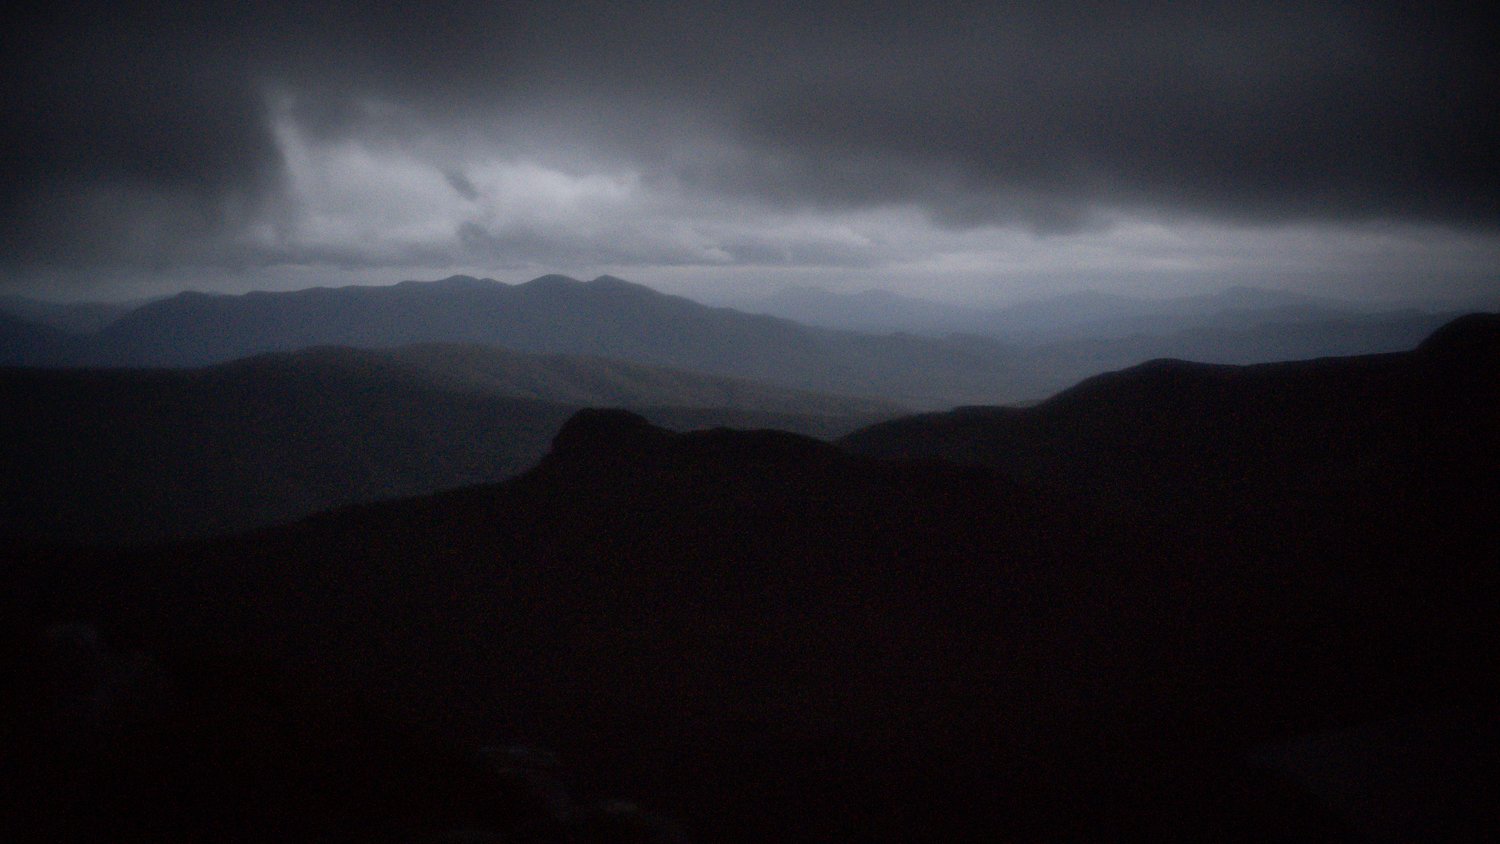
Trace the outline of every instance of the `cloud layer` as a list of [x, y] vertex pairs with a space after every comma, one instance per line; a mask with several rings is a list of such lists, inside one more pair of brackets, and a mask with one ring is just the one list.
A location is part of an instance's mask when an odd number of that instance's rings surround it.
[[[9, 278], [127, 269], [318, 267], [405, 269], [417, 276], [451, 267], [832, 268], [885, 273], [955, 262], [972, 262], [1021, 235], [1063, 252], [1118, 243], [1121, 231], [1220, 232], [1186, 250], [1210, 265], [1219, 240], [1265, 241], [1264, 231], [1291, 231], [1266, 257], [1313, 236], [1346, 253], [1373, 236], [1430, 244], [1418, 254], [1442, 271], [1484, 274], [1500, 223], [1500, 75], [1488, 31], [1469, 4], [1274, 4], [544, 3], [439, 2], [376, 11], [367, 3], [55, 3], [18, 10], [4, 62], [0, 268]], [[1432, 255], [1432, 232], [1454, 249]]]

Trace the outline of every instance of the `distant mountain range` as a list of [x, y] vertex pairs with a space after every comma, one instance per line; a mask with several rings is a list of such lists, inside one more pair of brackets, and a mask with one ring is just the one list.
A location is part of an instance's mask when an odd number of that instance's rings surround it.
[[[1450, 316], [1413, 311], [1367, 314], [1331, 310], [1322, 304], [1241, 291], [1207, 299], [1151, 303], [1090, 295], [1019, 306], [964, 334], [940, 337], [903, 333], [870, 333], [815, 327], [786, 319], [706, 306], [607, 276], [588, 282], [548, 275], [520, 285], [456, 276], [445, 281], [232, 296], [186, 293], [145, 304], [92, 333], [72, 334], [17, 318], [0, 318], [0, 363], [22, 366], [201, 366], [259, 354], [326, 345], [380, 348], [422, 343], [475, 343], [537, 353], [603, 356], [650, 365], [759, 380], [791, 388], [882, 399], [924, 409], [1039, 400], [1090, 375], [1163, 356], [1236, 363], [1408, 349]], [[816, 307], [797, 309], [802, 318], [816, 318]]]
[[699, 375], [598, 358], [532, 356], [479, 346], [429, 345], [383, 350], [324, 348], [259, 356], [201, 370], [0, 369], [0, 530], [0, 535], [37, 541], [112, 542], [208, 535], [286, 520], [336, 506], [418, 494], [511, 477], [535, 464], [562, 423], [580, 407], [632, 407], [670, 428], [775, 427], [828, 438], [901, 411], [895, 405], [788, 390], [737, 379]]
[[814, 288], [785, 288], [763, 298], [741, 300], [735, 305], [748, 312], [777, 316], [824, 327], [876, 333], [905, 332], [928, 335], [975, 334], [1030, 346], [1085, 340], [1111, 340], [1141, 335], [1165, 337], [1183, 332], [1209, 329], [1233, 332], [1274, 324], [1309, 323], [1371, 319], [1389, 321], [1392, 317], [1432, 313], [1456, 314], [1463, 311], [1452, 308], [1420, 308], [1409, 305], [1377, 305], [1287, 291], [1241, 286], [1205, 294], [1163, 298], [1151, 298], [1084, 290], [1001, 306], [956, 305], [874, 290], [855, 293], [837, 293]]
[[[170, 547], [60, 552], [18, 549], [0, 572], [6, 688], [0, 763], [27, 772], [0, 796], [0, 816], [97, 833], [171, 830], [180, 840], [271, 836], [281, 840], [1026, 841], [1085, 840], [1356, 840], [1359, 819], [1263, 762], [1262, 748], [1361, 724], [1420, 723], [1449, 734], [1476, 723], [1464, 742], [1400, 744], [1382, 794], [1391, 837], [1481, 841], [1492, 828], [1493, 689], [1500, 511], [1500, 315], [1474, 315], [1448, 325], [1410, 353], [1251, 367], [1156, 362], [1091, 380], [1036, 407], [962, 411], [877, 425], [832, 444], [778, 431], [670, 433], [627, 411], [583, 410], [559, 429], [543, 462], [508, 483], [347, 509], [258, 533]], [[1320, 751], [1328, 782], [1383, 757], [1389, 730], [1355, 730], [1355, 739]], [[629, 799], [602, 804], [636, 836], [578, 833], [580, 793]], [[351, 402], [360, 392], [310, 380], [301, 390]], [[1399, 787], [1411, 770], [1435, 772], [1418, 788]]]

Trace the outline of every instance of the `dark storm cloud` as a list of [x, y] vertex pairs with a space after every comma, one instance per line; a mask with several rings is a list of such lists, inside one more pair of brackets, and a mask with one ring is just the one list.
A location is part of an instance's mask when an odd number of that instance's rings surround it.
[[460, 171], [454, 170], [447, 170], [443, 175], [448, 184], [461, 197], [471, 202], [478, 200], [480, 195], [478, 190], [470, 179]]
[[[401, 147], [438, 137], [459, 148], [629, 168], [683, 195], [790, 209], [851, 209], [913, 203], [945, 227], [1011, 222], [1044, 231], [1074, 231], [1113, 211], [1240, 222], [1392, 220], [1451, 223], [1491, 230], [1500, 222], [1500, 87], [1492, 39], [1476, 8], [1435, 4], [799, 3], [427, 3], [416, 6], [331, 2], [243, 4], [52, 4], [11, 12], [0, 118], [0, 209], [8, 218], [0, 246], [6, 264], [170, 261], [256, 226], [284, 225], [287, 166], [274, 132], [279, 113], [315, 143], [351, 138]], [[468, 248], [513, 246], [544, 261], [551, 237], [465, 229]], [[471, 173], [447, 164], [436, 172], [466, 201], [480, 197]]]
[[185, 24], [168, 18], [147, 23], [113, 7], [78, 9], [61, 4], [14, 10], [2, 59], [5, 90], [0, 118], [0, 211], [6, 216], [0, 247], [11, 261], [86, 261], [103, 256], [157, 257], [176, 244], [209, 235], [258, 215], [276, 188], [279, 163], [260, 100], [236, 55], [214, 55], [208, 40], [179, 37]]
[[1017, 218], [1046, 228], [1069, 227], [1099, 204], [1241, 219], [1397, 217], [1494, 224], [1497, 215], [1500, 91], [1491, 47], [1479, 22], [1432, 7], [1406, 14], [1372, 8], [1345, 13], [1306, 7], [1205, 12], [1200, 5], [1184, 4], [1156, 9], [1093, 10], [958, 20], [919, 19], [904, 31], [889, 21], [825, 50], [802, 85], [754, 91], [742, 118], [750, 166], [711, 169], [704, 178], [736, 181], [778, 194], [863, 204], [884, 196], [919, 201], [953, 224]]

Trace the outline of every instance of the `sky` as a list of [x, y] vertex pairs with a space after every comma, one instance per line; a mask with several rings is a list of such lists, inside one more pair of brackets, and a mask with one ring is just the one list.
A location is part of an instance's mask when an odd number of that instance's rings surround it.
[[1410, 3], [846, 2], [350, 2], [22, 3], [8, 11], [0, 121], [0, 291], [61, 299], [120, 299], [191, 289], [234, 291], [435, 279], [462, 273], [516, 282], [554, 271], [585, 278], [605, 273], [714, 302], [757, 296], [785, 286], [888, 290], [940, 300], [1001, 302], [1081, 289], [1173, 296], [1243, 283], [1359, 298], [1447, 300], [1500, 294], [1500, 59], [1479, 4]]

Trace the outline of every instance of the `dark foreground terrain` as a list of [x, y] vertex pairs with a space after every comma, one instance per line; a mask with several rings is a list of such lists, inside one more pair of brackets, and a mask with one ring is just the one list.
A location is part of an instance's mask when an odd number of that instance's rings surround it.
[[[1155, 363], [1092, 381], [1035, 408], [918, 418], [851, 435], [842, 447], [774, 431], [669, 433], [623, 411], [583, 411], [562, 428], [543, 463], [512, 482], [320, 515], [286, 528], [187, 545], [83, 553], [14, 548], [5, 571], [4, 824], [43, 831], [45, 840], [952, 841], [1094, 839], [1258, 840], [1471, 839], [1491, 830], [1478, 769], [1494, 753], [1494, 704], [1480, 680], [1492, 666], [1500, 510], [1500, 326], [1492, 315], [1454, 322], [1413, 353], [1246, 368]], [[1374, 824], [1276, 760], [1367, 770], [1393, 746], [1422, 763], [1390, 768], [1380, 802], [1412, 828]], [[1438, 748], [1419, 737], [1461, 730], [1467, 740]], [[1429, 781], [1400, 785], [1408, 770], [1429, 771]]]

